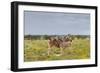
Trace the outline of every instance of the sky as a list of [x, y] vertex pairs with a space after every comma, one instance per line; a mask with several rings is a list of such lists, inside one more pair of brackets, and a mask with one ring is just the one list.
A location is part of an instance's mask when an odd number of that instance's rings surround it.
[[86, 13], [71, 13], [55, 12], [46, 12], [30, 11], [24, 11], [24, 34], [27, 35], [65, 35], [69, 34], [76, 35], [90, 35], [90, 14]]

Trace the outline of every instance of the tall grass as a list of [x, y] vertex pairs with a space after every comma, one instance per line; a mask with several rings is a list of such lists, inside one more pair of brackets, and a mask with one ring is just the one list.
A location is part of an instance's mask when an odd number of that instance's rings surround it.
[[70, 47], [66, 47], [66, 49], [63, 49], [64, 53], [63, 51], [63, 55], [59, 55], [59, 56], [56, 54], [60, 54], [60, 48], [53, 47], [51, 50], [51, 52], [49, 56], [47, 53], [48, 49], [47, 40], [24, 40], [25, 44], [24, 42], [24, 60], [25, 62], [38, 61], [54, 60], [69, 60], [82, 59], [86, 59], [90, 58], [90, 41], [87, 39], [74, 39], [71, 46]]

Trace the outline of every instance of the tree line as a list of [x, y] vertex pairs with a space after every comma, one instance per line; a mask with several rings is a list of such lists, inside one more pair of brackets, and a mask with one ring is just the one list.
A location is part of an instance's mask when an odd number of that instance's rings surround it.
[[81, 39], [90, 38], [90, 36], [88, 35], [73, 35], [67, 34], [69, 35], [25, 35], [24, 38], [28, 40], [32, 39], [33, 40], [46, 40], [50, 38], [51, 37], [60, 37], [60, 38], [68, 36], [73, 39], [78, 38], [76, 39]]

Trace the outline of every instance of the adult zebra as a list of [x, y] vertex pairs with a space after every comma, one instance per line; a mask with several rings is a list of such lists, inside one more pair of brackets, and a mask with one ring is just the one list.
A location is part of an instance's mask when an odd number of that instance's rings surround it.
[[48, 55], [50, 55], [51, 49], [54, 45], [55, 47], [60, 48], [60, 53], [62, 56], [63, 52], [63, 48], [64, 49], [67, 47], [71, 46], [72, 40], [70, 37], [59, 38], [57, 37], [50, 37], [48, 40]]

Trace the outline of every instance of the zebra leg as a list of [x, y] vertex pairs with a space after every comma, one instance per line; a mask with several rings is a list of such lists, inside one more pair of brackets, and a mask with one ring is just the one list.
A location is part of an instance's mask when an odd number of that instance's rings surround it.
[[60, 54], [63, 55], [63, 49], [64, 48], [60, 47]]
[[51, 49], [52, 48], [48, 48], [48, 55], [50, 55]]

